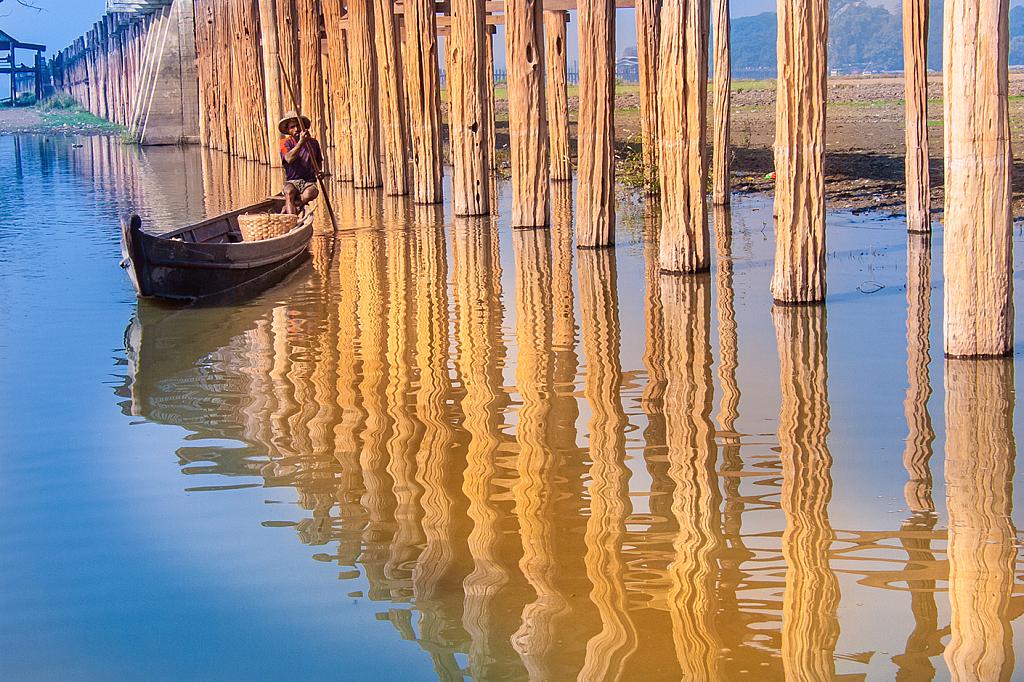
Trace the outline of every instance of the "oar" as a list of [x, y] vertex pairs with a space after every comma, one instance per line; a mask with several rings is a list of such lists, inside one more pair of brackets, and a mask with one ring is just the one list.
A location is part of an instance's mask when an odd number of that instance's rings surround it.
[[[318, 181], [335, 233], [338, 229], [336, 217], [331, 204], [329, 198], [320, 168], [311, 149], [309, 149], [309, 153], [310, 159], [316, 173]], [[281, 74], [287, 89], [295, 111], [296, 111], [300, 132], [306, 132], [299, 103], [296, 99], [286, 72], [286, 69], [279, 54], [278, 59], [281, 70]]]

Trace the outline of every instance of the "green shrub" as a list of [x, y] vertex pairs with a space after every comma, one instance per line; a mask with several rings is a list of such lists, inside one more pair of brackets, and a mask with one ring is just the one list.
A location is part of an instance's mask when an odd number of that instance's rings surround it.
[[57, 92], [50, 97], [39, 102], [37, 106], [38, 110], [43, 112], [60, 110], [61, 111], [81, 108], [79, 104], [71, 94]]

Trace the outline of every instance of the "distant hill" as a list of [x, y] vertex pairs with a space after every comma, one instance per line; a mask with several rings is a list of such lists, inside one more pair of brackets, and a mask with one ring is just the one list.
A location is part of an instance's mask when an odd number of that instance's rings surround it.
[[[903, 70], [902, 13], [860, 0], [830, 0], [829, 69], [843, 73], [871, 71], [899, 71]], [[769, 71], [773, 76], [777, 63], [776, 52], [777, 20], [774, 11], [732, 20], [731, 46], [734, 76]], [[929, 68], [938, 71], [942, 69], [942, 30], [943, 0], [932, 0], [930, 6], [928, 61]], [[1011, 39], [1009, 61], [1010, 65], [1024, 65], [1024, 5], [1010, 8], [1009, 19]]]

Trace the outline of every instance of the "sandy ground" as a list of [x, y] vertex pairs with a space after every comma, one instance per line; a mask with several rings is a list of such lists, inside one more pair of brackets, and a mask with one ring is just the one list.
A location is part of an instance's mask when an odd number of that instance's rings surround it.
[[0, 108], [0, 134], [19, 132], [33, 129], [43, 123], [43, 119], [36, 110], [25, 108]]

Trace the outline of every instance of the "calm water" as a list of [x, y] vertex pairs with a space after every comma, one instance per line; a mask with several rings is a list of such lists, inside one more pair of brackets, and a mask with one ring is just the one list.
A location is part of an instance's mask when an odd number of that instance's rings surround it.
[[130, 209], [167, 228], [255, 200], [270, 188], [269, 170], [196, 150], [123, 148], [102, 138], [0, 137], [0, 605], [0, 678], [7, 680], [831, 680], [1010, 679], [1021, 638], [1024, 592], [1017, 562], [1014, 361], [944, 361], [941, 352], [941, 236], [908, 239], [901, 220], [830, 214], [828, 307], [773, 309], [768, 291], [773, 251], [770, 201], [737, 196], [732, 213], [714, 216], [716, 263], [710, 275], [678, 279], [657, 274], [657, 219], [624, 202], [615, 250], [575, 251], [570, 188], [555, 188], [551, 231], [512, 231], [504, 186], [494, 219], [453, 219], [449, 210], [337, 187], [334, 200], [347, 231], [315, 236], [312, 259], [284, 283], [244, 306], [182, 311], [137, 301], [119, 263], [117, 217]]

